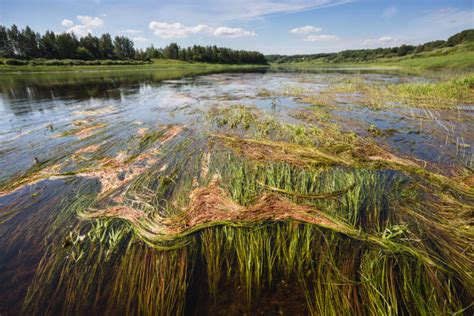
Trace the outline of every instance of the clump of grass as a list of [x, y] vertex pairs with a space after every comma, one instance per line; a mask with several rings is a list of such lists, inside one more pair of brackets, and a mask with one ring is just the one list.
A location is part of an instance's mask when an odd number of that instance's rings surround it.
[[443, 79], [435, 82], [422, 83], [418, 82], [400, 83], [383, 83], [371, 82], [361, 79], [353, 79], [349, 81], [341, 81], [330, 88], [323, 93], [331, 94], [333, 99], [337, 99], [337, 94], [342, 93], [359, 94], [363, 97], [358, 102], [371, 107], [380, 108], [393, 107], [394, 104], [398, 106], [406, 106], [418, 108], [452, 108], [462, 104], [471, 104], [474, 98], [474, 94], [472, 86], [473, 77], [470, 75], [456, 78]]

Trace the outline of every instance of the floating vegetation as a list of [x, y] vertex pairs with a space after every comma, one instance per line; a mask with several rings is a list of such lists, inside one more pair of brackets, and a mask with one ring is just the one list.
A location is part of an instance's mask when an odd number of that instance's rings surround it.
[[[26, 276], [12, 305], [0, 309], [27, 315], [90, 314], [171, 315], [196, 314], [261, 314], [320, 315], [471, 314], [474, 297], [474, 258], [472, 220], [474, 198], [472, 170], [458, 168], [459, 175], [451, 176], [427, 169], [422, 161], [376, 142], [373, 137], [389, 137], [389, 130], [373, 127], [361, 134], [345, 130], [324, 107], [335, 106], [339, 101], [332, 100], [313, 112], [314, 103], [300, 98], [303, 108], [284, 112], [262, 110], [257, 106], [238, 104], [211, 106], [186, 124], [129, 124], [127, 133], [104, 124], [101, 135], [77, 140], [71, 149], [52, 159], [42, 161], [2, 184], [0, 198], [0, 247], [12, 261], [0, 258], [0, 266], [12, 269], [12, 262], [22, 262], [26, 246], [18, 247], [23, 237], [34, 249], [28, 259], [35, 266]], [[271, 104], [274, 93], [262, 88], [254, 94]], [[5, 272], [0, 279], [10, 281], [15, 277]], [[88, 121], [76, 127], [88, 129]]]

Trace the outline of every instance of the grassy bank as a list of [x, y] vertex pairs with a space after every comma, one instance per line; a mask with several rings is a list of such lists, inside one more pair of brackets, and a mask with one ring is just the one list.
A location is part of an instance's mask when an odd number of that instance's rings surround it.
[[332, 63], [324, 62], [323, 58], [304, 62], [278, 64], [274, 64], [273, 67], [284, 68], [309, 69], [316, 68], [368, 68], [397, 69], [409, 72], [416, 73], [426, 71], [438, 71], [443, 70], [448, 71], [465, 72], [474, 71], [474, 43], [468, 43], [462, 45], [434, 50], [435, 51], [421, 53], [402, 57], [386, 58], [376, 59], [371, 61]]
[[247, 69], [264, 67], [264, 65], [237, 65], [219, 64], [197, 63], [193, 63], [176, 60], [160, 59], [156, 59], [151, 63], [119, 65], [34, 65], [30, 64], [26, 65], [5, 65], [1, 59], [0, 62], [0, 74], [5, 73], [19, 73], [42, 72], [105, 72], [142, 71], [155, 70], [178, 69], [205, 69], [207, 70], [214, 69], [218, 71], [226, 69]]

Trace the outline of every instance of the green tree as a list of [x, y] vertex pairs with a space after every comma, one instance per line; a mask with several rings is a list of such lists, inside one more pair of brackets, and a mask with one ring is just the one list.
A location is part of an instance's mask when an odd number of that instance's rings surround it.
[[449, 39], [448, 37], [447, 44], [449, 46], [454, 46], [463, 43], [463, 42], [474, 41], [474, 29], [468, 29], [470, 30], [465, 30], [452, 36]]
[[177, 43], [171, 43], [163, 49], [163, 52], [164, 58], [169, 59], [178, 59], [179, 53], [179, 45], [178, 47]]
[[148, 59], [159, 58], [163, 58], [163, 56], [162, 52], [158, 49], [156, 49], [152, 44], [150, 47], [146, 48], [145, 52], [146, 56]]
[[124, 36], [116, 36], [114, 40], [114, 51], [117, 57], [121, 59], [130, 59], [134, 58], [135, 53], [134, 46], [133, 42], [128, 38]]
[[12, 52], [12, 55], [18, 55], [19, 53], [19, 43], [20, 33], [16, 25], [12, 25], [10, 29], [8, 31], [8, 38], [10, 43], [10, 47]]
[[39, 42], [39, 44], [40, 56], [46, 58], [59, 58], [58, 51], [58, 49], [56, 41], [56, 35], [53, 33], [55, 32], [47, 31], [46, 32], [41, 38]]
[[37, 36], [35, 32], [28, 26], [20, 32], [18, 39], [18, 55], [27, 58], [32, 58], [39, 57], [39, 48], [37, 40]]
[[13, 49], [11, 46], [8, 36], [8, 31], [6, 27], [4, 26], [0, 26], [0, 56], [5, 57], [12, 57], [13, 55]]
[[[86, 35], [88, 36], [82, 37], [79, 41], [80, 47], [85, 48], [89, 53], [90, 59], [98, 59], [102, 58], [102, 55], [100, 49], [100, 43], [99, 38], [96, 37], [90, 34]], [[82, 54], [86, 51], [82, 50]]]
[[66, 33], [61, 33], [63, 34], [59, 34], [56, 38], [56, 41], [58, 53], [58, 57], [62, 59], [72, 58], [76, 58], [76, 53], [79, 46], [79, 42], [74, 34]]
[[102, 58], [107, 59], [111, 59], [115, 58], [114, 50], [114, 46], [110, 34], [106, 33], [100, 37], [99, 42], [99, 48]]

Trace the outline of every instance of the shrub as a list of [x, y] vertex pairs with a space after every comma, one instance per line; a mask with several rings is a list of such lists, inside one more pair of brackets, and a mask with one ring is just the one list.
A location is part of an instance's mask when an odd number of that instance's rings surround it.
[[4, 59], [4, 64], [7, 65], [27, 65], [28, 63], [28, 61], [27, 60], [11, 59], [6, 59], [5, 61]]

